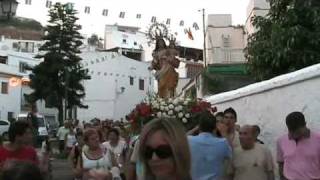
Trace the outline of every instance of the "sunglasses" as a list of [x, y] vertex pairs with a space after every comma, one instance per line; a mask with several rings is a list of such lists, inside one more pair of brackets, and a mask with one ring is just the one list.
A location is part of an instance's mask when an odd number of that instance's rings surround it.
[[144, 153], [146, 159], [148, 160], [152, 158], [154, 152], [156, 154], [158, 158], [162, 159], [166, 159], [167, 158], [172, 157], [173, 154], [170, 146], [168, 145], [161, 145], [155, 148], [149, 147], [147, 146], [145, 151], [145, 155]]

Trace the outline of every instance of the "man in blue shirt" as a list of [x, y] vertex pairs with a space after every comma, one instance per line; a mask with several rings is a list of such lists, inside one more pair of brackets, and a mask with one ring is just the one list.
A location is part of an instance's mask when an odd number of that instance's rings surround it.
[[192, 161], [192, 179], [197, 180], [220, 180], [223, 175], [223, 170], [225, 161], [231, 159], [231, 155], [232, 153], [231, 148], [225, 138], [220, 138], [216, 137], [213, 133], [216, 128], [216, 120], [214, 116], [209, 112], [205, 112], [194, 116], [199, 122], [199, 126], [200, 134], [197, 136], [189, 136], [188, 138], [191, 151]]

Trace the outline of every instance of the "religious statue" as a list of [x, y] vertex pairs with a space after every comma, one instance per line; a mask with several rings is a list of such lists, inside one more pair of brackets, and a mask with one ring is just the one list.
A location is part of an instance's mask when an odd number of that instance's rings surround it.
[[179, 66], [180, 61], [175, 57], [178, 56], [178, 52], [175, 47], [175, 38], [171, 37], [170, 39], [169, 37], [169, 46], [167, 47], [165, 40], [164, 41], [165, 36], [163, 36], [162, 32], [157, 29], [155, 33], [156, 46], [152, 54], [153, 58], [151, 65], [150, 70], [156, 70], [155, 76], [158, 82], [158, 93], [159, 97], [163, 98], [167, 98], [174, 97], [177, 84], [178, 83], [179, 75], [174, 68], [178, 68]]

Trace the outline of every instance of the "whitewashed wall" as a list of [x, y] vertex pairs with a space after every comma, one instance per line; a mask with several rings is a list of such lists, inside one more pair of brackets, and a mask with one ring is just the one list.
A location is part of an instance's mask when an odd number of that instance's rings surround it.
[[[148, 92], [153, 92], [154, 80], [152, 73], [148, 69], [149, 63], [137, 61], [118, 54], [113, 52], [85, 52], [80, 55], [84, 59], [83, 63], [85, 68], [88, 68], [91, 79], [84, 82], [86, 92], [86, 96], [84, 99], [84, 103], [90, 107], [87, 109], [78, 109], [78, 119], [88, 121], [96, 117], [101, 119], [110, 118], [116, 120], [123, 118], [140, 102], [146, 97]], [[139, 79], [144, 79], [144, 90], [139, 90]], [[130, 76], [134, 77], [134, 83], [130, 86]], [[121, 87], [125, 88], [123, 92], [121, 92]]]
[[233, 107], [238, 112], [238, 122], [240, 125], [247, 124], [258, 124], [262, 130], [261, 137], [271, 148], [274, 153], [276, 139], [287, 132], [285, 124], [285, 118], [290, 112], [297, 111], [302, 111], [305, 115], [308, 127], [315, 130], [320, 130], [320, 64], [319, 64], [295, 72], [274, 78], [270, 80], [254, 84], [248, 86], [237, 90], [215, 95], [207, 98], [206, 99], [217, 106], [219, 112], [229, 107]]

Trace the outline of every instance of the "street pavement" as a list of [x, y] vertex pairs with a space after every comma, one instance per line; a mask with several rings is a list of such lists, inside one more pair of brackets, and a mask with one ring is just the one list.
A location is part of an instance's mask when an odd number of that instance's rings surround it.
[[72, 173], [70, 165], [66, 159], [55, 159], [51, 161], [52, 165], [52, 180], [72, 180]]

